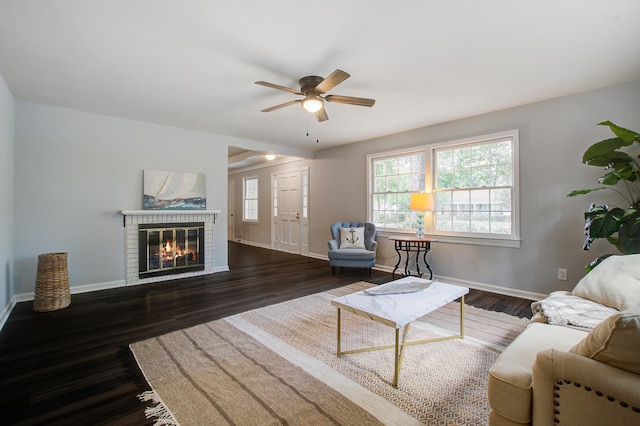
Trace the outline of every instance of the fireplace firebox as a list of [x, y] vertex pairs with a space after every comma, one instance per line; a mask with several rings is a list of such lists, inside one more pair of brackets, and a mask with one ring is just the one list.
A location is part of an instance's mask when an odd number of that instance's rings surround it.
[[203, 222], [193, 222], [191, 223], [176, 223], [142, 224], [138, 225], [139, 247], [139, 279], [150, 277], [196, 271], [203, 271], [205, 267], [205, 228]]

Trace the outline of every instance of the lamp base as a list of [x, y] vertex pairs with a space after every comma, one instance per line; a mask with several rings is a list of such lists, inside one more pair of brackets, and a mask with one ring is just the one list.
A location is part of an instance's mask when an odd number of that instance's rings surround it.
[[423, 222], [424, 215], [421, 211], [417, 216], [416, 233], [416, 237], [419, 238], [424, 238], [424, 225], [423, 227], [424, 220]]

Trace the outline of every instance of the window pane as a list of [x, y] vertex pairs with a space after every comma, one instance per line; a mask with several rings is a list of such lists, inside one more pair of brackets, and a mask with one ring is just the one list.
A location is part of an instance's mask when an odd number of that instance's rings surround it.
[[435, 197], [435, 232], [449, 232], [465, 234], [512, 235], [516, 232], [513, 228], [511, 213], [514, 207], [513, 192], [514, 170], [514, 141], [510, 135], [508, 138], [490, 139], [457, 146], [437, 148], [433, 152], [434, 166], [433, 177]]
[[435, 202], [436, 208], [435, 206], [436, 211], [451, 211], [452, 195], [452, 191], [444, 191], [442, 192], [437, 192], [435, 195]]
[[464, 212], [458, 212], [452, 214], [452, 230], [455, 232], [470, 232], [469, 218], [470, 218], [469, 214]]
[[493, 189], [491, 192], [491, 211], [498, 212], [509, 212], [511, 208], [511, 189]]
[[453, 173], [450, 171], [438, 171], [436, 178], [436, 189], [448, 189], [453, 188]]
[[470, 183], [470, 187], [485, 187], [492, 186], [492, 168], [489, 166], [482, 166], [471, 169]]
[[511, 215], [509, 212], [492, 212], [491, 215], [491, 232], [495, 234], [500, 234], [507, 235], [511, 234], [512, 230]]
[[481, 233], [490, 233], [490, 228], [489, 213], [475, 212], [470, 215], [470, 232]]
[[467, 168], [461, 169], [454, 169], [453, 173], [453, 177], [452, 188], [469, 188], [471, 183], [470, 177], [471, 169]]
[[437, 211], [436, 214], [436, 231], [452, 231], [452, 216], [450, 212], [446, 211]]
[[374, 192], [384, 192], [388, 191], [387, 186], [387, 181], [386, 177], [379, 177], [374, 180]]

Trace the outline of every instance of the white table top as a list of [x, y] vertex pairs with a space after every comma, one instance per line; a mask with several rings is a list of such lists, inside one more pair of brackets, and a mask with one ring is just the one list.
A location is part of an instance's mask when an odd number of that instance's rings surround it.
[[[367, 317], [375, 321], [395, 328], [399, 328], [467, 294], [470, 290], [465, 287], [433, 281], [430, 287], [418, 292], [402, 294], [371, 295], [361, 291], [332, 300], [331, 304], [341, 309]], [[388, 284], [394, 283], [429, 282], [429, 280], [408, 276], [377, 287], [375, 289], [382, 289]]]

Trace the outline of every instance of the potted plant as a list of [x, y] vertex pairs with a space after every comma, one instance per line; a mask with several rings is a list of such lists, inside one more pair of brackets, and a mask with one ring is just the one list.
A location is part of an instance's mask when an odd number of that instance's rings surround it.
[[[606, 121], [599, 124], [610, 128], [616, 137], [598, 142], [589, 147], [583, 156], [582, 163], [593, 166], [604, 167], [606, 173], [598, 179], [599, 187], [572, 191], [566, 196], [571, 197], [585, 194], [604, 189], [610, 189], [619, 194], [625, 201], [625, 208], [591, 204], [589, 209], [585, 214], [585, 233], [586, 239], [583, 246], [583, 250], [589, 250], [594, 240], [600, 238], [605, 238], [623, 254], [640, 254], [640, 155], [640, 136], [637, 132], [620, 127], [610, 121]], [[588, 272], [603, 260], [612, 254], [607, 254], [596, 259], [584, 268]]]

